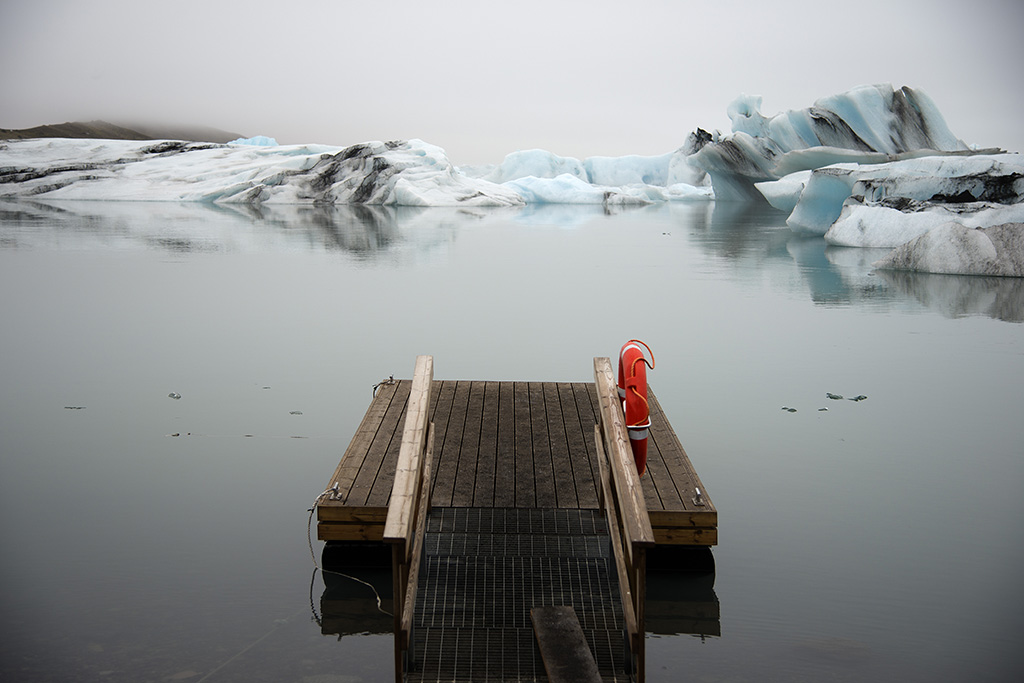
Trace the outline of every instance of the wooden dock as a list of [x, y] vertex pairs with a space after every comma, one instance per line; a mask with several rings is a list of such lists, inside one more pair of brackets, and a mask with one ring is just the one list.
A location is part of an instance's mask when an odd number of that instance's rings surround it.
[[[595, 383], [514, 382], [435, 380], [432, 385], [429, 420], [434, 424], [435, 463], [431, 501], [433, 507], [490, 507], [583, 509], [597, 508], [600, 488], [593, 431], [599, 419]], [[328, 485], [339, 484], [337, 499], [324, 501], [317, 507], [317, 533], [320, 540], [382, 541], [412, 380], [395, 380], [380, 386]], [[647, 474], [640, 481], [656, 543], [707, 546], [717, 545], [717, 512], [653, 391], [649, 391], [652, 425], [650, 431]]]
[[[652, 413], [646, 477], [637, 474], [609, 359], [594, 358], [594, 383], [434, 381], [432, 357], [419, 356], [413, 379], [383, 382], [317, 506], [319, 540], [374, 543], [382, 540], [391, 546], [396, 678], [397, 683], [504, 681], [645, 681], [646, 553], [657, 545], [703, 547], [717, 544], [717, 513], [652, 391], [647, 394]], [[566, 675], [574, 670], [587, 671], [586, 677]]]

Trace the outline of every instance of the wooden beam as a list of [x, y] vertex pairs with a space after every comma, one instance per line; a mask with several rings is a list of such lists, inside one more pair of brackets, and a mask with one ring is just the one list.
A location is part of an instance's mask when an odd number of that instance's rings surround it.
[[641, 635], [635, 612], [631, 580], [625, 563], [622, 534], [619, 524], [615, 498], [611, 491], [608, 470], [600, 426], [595, 425], [595, 438], [602, 490], [603, 503], [609, 526], [609, 531], [617, 573], [626, 631], [628, 636], [631, 652], [635, 652], [640, 642]]
[[689, 528], [653, 527], [655, 538], [659, 545], [679, 545], [712, 546], [718, 544], [718, 528]]
[[347, 506], [337, 501], [326, 501], [318, 504], [317, 513], [318, 522], [353, 522], [384, 525], [388, 511], [386, 507]]
[[422, 355], [417, 357], [412, 386], [410, 393], [402, 441], [384, 532], [384, 541], [402, 546], [404, 558], [407, 562], [414, 526], [413, 514], [421, 480], [420, 466], [426, 440], [430, 390], [433, 377], [433, 360], [431, 356]]
[[415, 533], [408, 573], [407, 583], [403, 600], [403, 608], [401, 620], [401, 646], [404, 651], [411, 648], [411, 636], [419, 573], [425, 533], [426, 517], [430, 507], [434, 426], [431, 421], [428, 428], [428, 434], [425, 451], [422, 476], [423, 480], [416, 516]]
[[337, 523], [325, 522], [318, 522], [317, 527], [317, 540], [324, 541], [351, 540], [356, 541], [382, 541], [384, 528], [382, 524]]
[[603, 433], [611, 471], [615, 484], [615, 493], [619, 500], [624, 529], [630, 542], [627, 549], [632, 564], [634, 550], [653, 546], [655, 541], [648, 514], [640, 481], [632, 454], [624, 416], [619, 406], [616, 381], [609, 358], [597, 356], [594, 360], [595, 383], [598, 395]]
[[600, 683], [602, 679], [595, 660], [584, 635], [574, 608], [570, 606], [545, 606], [531, 609], [531, 618], [548, 679], [553, 683]]

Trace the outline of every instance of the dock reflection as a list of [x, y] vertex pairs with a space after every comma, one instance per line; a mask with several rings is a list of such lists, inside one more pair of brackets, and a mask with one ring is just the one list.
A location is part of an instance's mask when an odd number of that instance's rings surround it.
[[690, 635], [704, 637], [721, 637], [721, 613], [719, 600], [714, 589], [715, 575], [714, 557], [709, 547], [660, 546], [649, 551], [646, 581], [645, 622], [647, 635]]
[[[715, 575], [713, 558], [709, 548], [700, 548], [690, 552], [677, 550], [661, 555], [656, 553], [647, 575], [646, 632], [650, 635], [690, 635], [704, 637], [718, 637], [722, 636], [720, 603], [714, 589]], [[314, 614], [323, 635], [340, 637], [367, 634], [390, 634], [393, 628], [392, 611], [392, 582], [390, 566], [354, 566], [350, 563], [334, 561], [325, 553], [327, 571], [322, 572], [324, 588], [319, 600], [319, 614], [314, 608]], [[379, 609], [373, 588], [381, 598]], [[389, 549], [384, 547], [383, 559]]]

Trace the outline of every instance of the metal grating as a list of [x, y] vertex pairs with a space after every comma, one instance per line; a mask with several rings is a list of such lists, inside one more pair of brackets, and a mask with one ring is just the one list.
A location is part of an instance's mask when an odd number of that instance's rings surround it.
[[624, 636], [622, 610], [605, 519], [598, 510], [435, 508], [429, 513], [415, 609], [414, 643], [407, 681], [424, 682], [547, 681], [530, 618], [531, 607], [569, 605], [574, 608], [604, 681], [615, 682], [632, 680], [626, 672], [628, 657]]

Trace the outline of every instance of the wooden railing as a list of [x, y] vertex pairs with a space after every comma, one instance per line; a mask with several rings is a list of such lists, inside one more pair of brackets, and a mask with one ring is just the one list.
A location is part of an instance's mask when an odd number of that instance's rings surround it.
[[429, 509], [431, 473], [433, 450], [433, 423], [428, 422], [431, 388], [433, 377], [433, 360], [431, 356], [418, 356], [406, 411], [405, 423], [383, 537], [385, 542], [392, 545], [392, 568], [394, 596], [394, 629], [396, 681], [403, 681], [406, 662], [411, 660], [413, 614], [427, 513]]
[[599, 423], [594, 429], [601, 480], [601, 507], [606, 511], [623, 603], [624, 621], [637, 683], [645, 681], [645, 633], [644, 616], [646, 568], [646, 549], [655, 545], [654, 536], [632, 452], [610, 359], [603, 357], [594, 358], [594, 373], [599, 405]]

